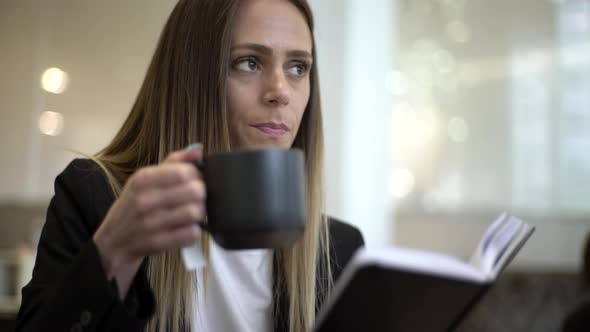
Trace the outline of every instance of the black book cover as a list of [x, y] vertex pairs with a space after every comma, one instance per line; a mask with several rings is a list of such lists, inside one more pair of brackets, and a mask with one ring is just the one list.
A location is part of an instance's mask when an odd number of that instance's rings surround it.
[[476, 303], [491, 285], [489, 282], [481, 283], [466, 280], [452, 279], [447, 276], [431, 275], [416, 272], [396, 270], [376, 265], [368, 265], [360, 268], [349, 282], [345, 290], [337, 300], [324, 320], [320, 322], [315, 331], [321, 332], [344, 331], [383, 332], [450, 332], [468, 314]]

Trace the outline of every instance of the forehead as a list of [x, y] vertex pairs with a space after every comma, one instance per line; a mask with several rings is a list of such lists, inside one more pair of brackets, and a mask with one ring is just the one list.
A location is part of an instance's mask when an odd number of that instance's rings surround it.
[[253, 43], [264, 45], [276, 49], [297, 49], [306, 50], [311, 53], [312, 44], [310, 31], [304, 16], [293, 4], [286, 0], [241, 0], [234, 25], [232, 35], [232, 44]]

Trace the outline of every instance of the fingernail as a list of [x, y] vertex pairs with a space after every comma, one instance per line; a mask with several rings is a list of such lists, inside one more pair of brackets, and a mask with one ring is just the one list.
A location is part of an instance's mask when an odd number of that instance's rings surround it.
[[184, 151], [188, 152], [190, 151], [197, 150], [201, 150], [203, 149], [203, 145], [200, 143], [194, 143], [184, 148]]

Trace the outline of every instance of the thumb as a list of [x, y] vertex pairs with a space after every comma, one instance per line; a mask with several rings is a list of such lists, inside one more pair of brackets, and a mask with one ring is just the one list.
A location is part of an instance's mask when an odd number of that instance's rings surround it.
[[203, 147], [201, 143], [195, 143], [188, 146], [184, 149], [180, 151], [176, 151], [172, 153], [166, 158], [165, 162], [188, 162], [197, 161], [202, 159], [202, 151]]
[[184, 153], [184, 161], [195, 161], [199, 160], [199, 162], [202, 158], [203, 145], [200, 143], [193, 143], [185, 148], [183, 151]]

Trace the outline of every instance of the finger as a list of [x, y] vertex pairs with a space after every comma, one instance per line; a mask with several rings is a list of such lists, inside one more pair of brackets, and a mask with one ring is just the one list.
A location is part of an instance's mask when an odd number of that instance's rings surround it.
[[167, 209], [171, 209], [189, 203], [200, 203], [206, 200], [206, 190], [205, 183], [199, 179], [195, 179], [189, 181], [189, 182], [165, 188], [158, 188], [146, 193], [146, 200], [150, 200], [152, 202], [149, 202], [154, 209], [160, 208]]
[[172, 229], [193, 225], [203, 221], [206, 214], [205, 209], [205, 205], [202, 203], [192, 203], [176, 207], [172, 209], [161, 209], [154, 212], [144, 219], [144, 225], [148, 232], [157, 233], [166, 232]]
[[179, 227], [166, 232], [161, 233], [153, 238], [152, 243], [153, 248], [152, 249], [159, 252], [160, 251], [180, 248], [185, 247], [192, 244], [201, 238], [201, 229], [195, 224], [183, 227]]
[[170, 163], [157, 166], [153, 166], [140, 169], [137, 173], [132, 176], [129, 184], [134, 191], [141, 192], [157, 188], [165, 188], [184, 183], [199, 178], [199, 173], [197, 169], [194, 165], [187, 163]]

